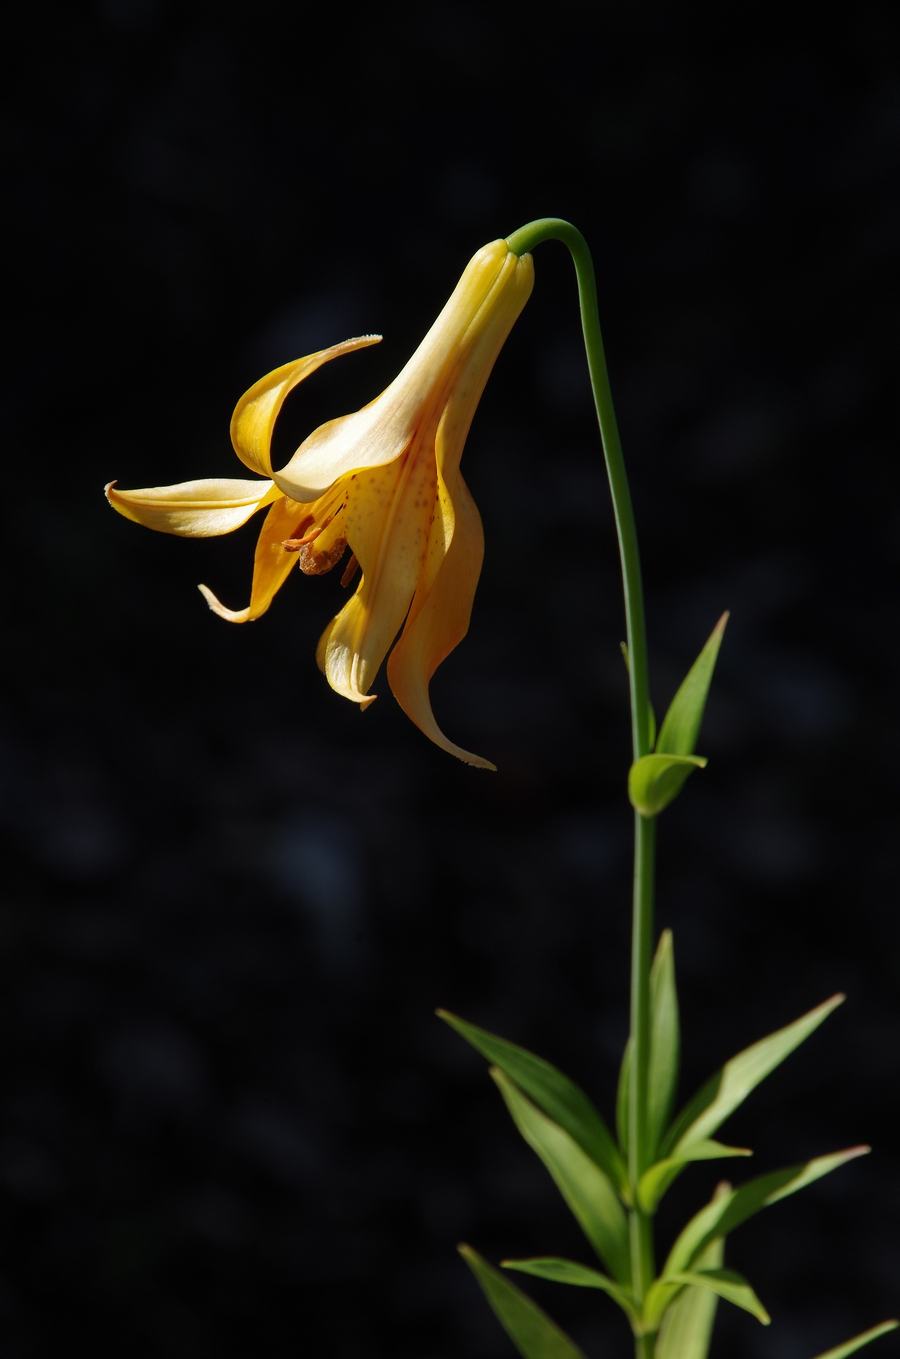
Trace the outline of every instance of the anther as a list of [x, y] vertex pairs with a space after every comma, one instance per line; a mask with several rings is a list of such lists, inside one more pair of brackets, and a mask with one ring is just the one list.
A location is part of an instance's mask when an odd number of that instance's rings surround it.
[[354, 553], [350, 559], [343, 573], [340, 583], [342, 587], [347, 588], [350, 584], [359, 568], [359, 561]]

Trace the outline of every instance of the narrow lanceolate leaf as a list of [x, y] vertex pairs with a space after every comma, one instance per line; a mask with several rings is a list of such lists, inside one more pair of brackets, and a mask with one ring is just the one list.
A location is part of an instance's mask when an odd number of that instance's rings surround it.
[[852, 1159], [868, 1152], [870, 1147], [858, 1146], [759, 1177], [714, 1199], [689, 1222], [675, 1242], [663, 1270], [663, 1277], [671, 1277], [690, 1269], [700, 1253], [714, 1237], [725, 1236], [758, 1211], [794, 1193]]
[[656, 747], [657, 752], [679, 755], [691, 755], [694, 751], [723, 634], [729, 616], [727, 612], [722, 615], [700, 654], [676, 694], [663, 721]]
[[508, 1075], [546, 1113], [568, 1133], [620, 1190], [627, 1186], [627, 1167], [602, 1118], [589, 1098], [577, 1085], [548, 1062], [525, 1049], [473, 1025], [444, 1010], [436, 1013], [484, 1056]]
[[491, 1073], [521, 1134], [545, 1164], [567, 1204], [596, 1252], [615, 1279], [626, 1287], [630, 1287], [630, 1261], [627, 1219], [623, 1208], [609, 1179], [566, 1131], [537, 1108], [504, 1073], [491, 1067]]
[[649, 818], [658, 814], [679, 794], [688, 776], [697, 768], [704, 768], [708, 762], [705, 758], [690, 755], [686, 756], [655, 753], [643, 756], [632, 764], [629, 772], [628, 785], [629, 798], [633, 807], [644, 817]]
[[764, 1325], [769, 1325], [771, 1319], [748, 1282], [737, 1272], [724, 1269], [707, 1269], [703, 1270], [686, 1271], [674, 1276], [672, 1281], [688, 1285], [706, 1287], [725, 1300], [752, 1314]]
[[655, 1157], [656, 1150], [671, 1117], [678, 1079], [680, 1052], [679, 1013], [675, 977], [672, 931], [666, 929], [661, 935], [650, 973], [651, 1029], [650, 1034], [648, 1082], [648, 1135], [651, 1158]]
[[[707, 1359], [719, 1295], [706, 1287], [688, 1286], [682, 1290], [664, 1313], [655, 1348], [655, 1359]], [[717, 1237], [697, 1258], [695, 1269], [721, 1269], [724, 1262], [724, 1241]]]
[[819, 1026], [823, 1021], [845, 998], [843, 994], [837, 994], [793, 1023], [752, 1045], [730, 1060], [705, 1084], [684, 1109], [668, 1132], [660, 1150], [664, 1156], [711, 1135], [744, 1100], [750, 1092]]
[[745, 1157], [753, 1154], [749, 1149], [729, 1146], [709, 1139], [703, 1139], [687, 1146], [682, 1152], [656, 1163], [643, 1174], [638, 1185], [638, 1202], [645, 1212], [653, 1213], [664, 1194], [687, 1163], [696, 1161], [735, 1157]]
[[872, 1341], [896, 1329], [900, 1323], [895, 1319], [891, 1319], [857, 1336], [841, 1345], [826, 1352], [816, 1357], [816, 1359], [844, 1359]]
[[643, 1317], [644, 1325], [652, 1329], [658, 1325], [665, 1310], [674, 1303], [684, 1286], [703, 1287], [753, 1315], [766, 1326], [771, 1319], [748, 1282], [737, 1272], [720, 1268], [686, 1271], [672, 1275], [667, 1275], [655, 1281], [647, 1293], [644, 1304]]
[[597, 1271], [573, 1261], [557, 1257], [537, 1257], [526, 1259], [500, 1261], [503, 1268], [515, 1270], [558, 1283], [597, 1289], [605, 1292], [613, 1298], [633, 1321], [638, 1318], [638, 1311], [632, 1295], [618, 1285], [611, 1279]]
[[583, 1353], [547, 1315], [542, 1309], [469, 1246], [461, 1245], [459, 1251], [475, 1276], [496, 1316], [524, 1359], [584, 1359]]

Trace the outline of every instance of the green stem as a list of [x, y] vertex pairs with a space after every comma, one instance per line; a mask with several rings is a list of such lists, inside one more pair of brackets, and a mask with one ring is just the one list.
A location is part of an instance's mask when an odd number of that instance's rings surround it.
[[576, 271], [586, 354], [610, 487], [619, 545], [624, 591], [632, 715], [633, 756], [635, 760], [650, 752], [649, 699], [646, 634], [641, 573], [635, 520], [610, 386], [600, 325], [594, 269], [590, 253], [583, 236], [573, 225], [561, 219], [545, 218], [526, 225], [507, 238], [508, 249], [521, 256], [543, 241], [554, 239], [564, 243], [570, 251]]
[[[650, 1010], [649, 981], [653, 947], [655, 844], [655, 821], [634, 813], [635, 830], [630, 1015], [632, 1050], [630, 1067], [629, 1132], [628, 1162], [630, 1182], [635, 1187], [649, 1162], [647, 1123], [648, 1110]], [[635, 1208], [629, 1213], [633, 1290], [641, 1301], [655, 1278], [652, 1218]], [[652, 1344], [647, 1353], [652, 1355]]]
[[[558, 240], [569, 248], [576, 272], [586, 353], [615, 517], [623, 582], [629, 667], [633, 760], [650, 753], [650, 713], [646, 632], [642, 582], [636, 525], [609, 381], [600, 325], [593, 261], [584, 238], [573, 225], [561, 219], [544, 218], [522, 227], [506, 239], [510, 250], [520, 256], [546, 240]], [[650, 1016], [649, 983], [653, 938], [655, 822], [635, 812], [635, 844], [630, 1020], [631, 1045], [628, 1156], [629, 1176], [634, 1189], [647, 1164], [649, 1154], [647, 1126]], [[654, 1277], [652, 1218], [635, 1207], [629, 1213], [634, 1296], [641, 1302]], [[654, 1337], [636, 1337], [636, 1359], [653, 1359]]]

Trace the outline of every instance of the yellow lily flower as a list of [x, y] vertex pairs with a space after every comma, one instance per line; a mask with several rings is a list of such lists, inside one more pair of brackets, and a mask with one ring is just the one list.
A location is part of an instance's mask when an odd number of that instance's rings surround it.
[[288, 392], [325, 362], [380, 340], [380, 335], [354, 338], [279, 368], [256, 383], [238, 402], [231, 423], [232, 446], [243, 463], [266, 480], [208, 479], [134, 491], [105, 488], [110, 504], [127, 518], [161, 531], [191, 537], [215, 536], [235, 530], [262, 507], [269, 507], [256, 549], [250, 604], [240, 612], [226, 609], [206, 586], [199, 587], [213, 610], [228, 621], [245, 622], [264, 614], [295, 562], [306, 575], [330, 571], [349, 546], [352, 554], [342, 582], [348, 585], [358, 565], [363, 573], [357, 592], [323, 632], [316, 661], [335, 690], [365, 708], [375, 699], [369, 689], [400, 627], [404, 627], [387, 666], [390, 687], [405, 713], [440, 747], [467, 762], [492, 769], [494, 765], [447, 740], [434, 720], [428, 686], [439, 664], [466, 634], [483, 557], [483, 532], [479, 513], [458, 469], [464, 443], [482, 391], [502, 345], [530, 295], [534, 279], [531, 255], [515, 256], [500, 239], [482, 248], [471, 260], [441, 314], [401, 373], [376, 400], [357, 412], [327, 422], [306, 438], [283, 469], [273, 471], [270, 454], [273, 426]]

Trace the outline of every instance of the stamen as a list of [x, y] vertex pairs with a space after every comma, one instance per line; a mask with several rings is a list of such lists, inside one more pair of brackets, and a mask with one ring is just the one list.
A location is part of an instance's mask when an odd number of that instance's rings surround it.
[[290, 552], [298, 552], [303, 548], [312, 543], [323, 531], [323, 527], [316, 527], [313, 531], [309, 533], [304, 537], [293, 537], [282, 542], [283, 549]]
[[343, 573], [340, 584], [343, 588], [347, 588], [352, 581], [359, 567], [359, 561], [354, 553], [350, 559]]
[[294, 531], [290, 536], [291, 540], [302, 539], [303, 535], [315, 524], [315, 514], [307, 514], [297, 525]]
[[[316, 540], [332, 522], [336, 515], [344, 506], [341, 502], [332, 510], [330, 514], [303, 536], [298, 536], [313, 523], [313, 516], [309, 516], [299, 524], [292, 537], [282, 542], [284, 550], [292, 552], [298, 552]], [[346, 547], [346, 539], [342, 540]]]
[[330, 548], [320, 553], [316, 553], [309, 543], [299, 543], [295, 549], [298, 553], [298, 564], [301, 571], [307, 575], [318, 575], [326, 573], [334, 567], [343, 555], [347, 546], [347, 538], [341, 535]]

